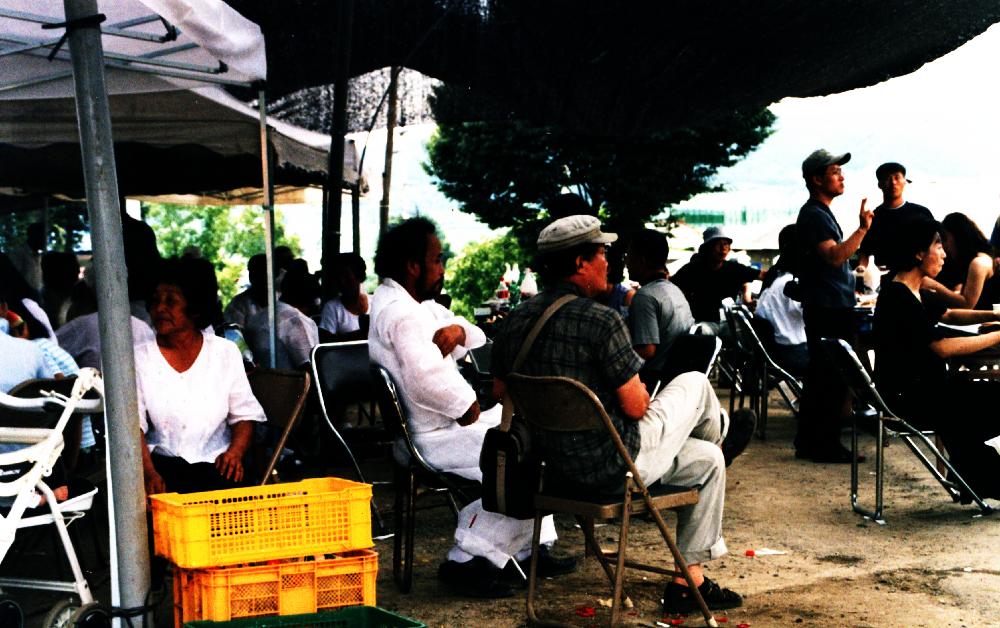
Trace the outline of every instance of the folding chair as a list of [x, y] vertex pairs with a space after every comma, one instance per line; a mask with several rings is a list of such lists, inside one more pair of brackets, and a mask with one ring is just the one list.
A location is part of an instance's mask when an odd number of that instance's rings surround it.
[[395, 481], [393, 575], [398, 589], [405, 594], [411, 590], [414, 547], [415, 511], [419, 488], [425, 488], [431, 494], [443, 495], [447, 504], [457, 519], [460, 501], [463, 505], [472, 501], [474, 495], [479, 489], [479, 484], [453, 474], [438, 471], [429, 465], [413, 444], [404, 411], [391, 376], [386, 369], [376, 364], [371, 364], [371, 373], [383, 422], [392, 437], [405, 444], [408, 460], [401, 462], [393, 456]]
[[[876, 432], [875, 510], [869, 510], [859, 505], [858, 500], [859, 475], [857, 458], [858, 444], [857, 418], [852, 423], [851, 504], [854, 511], [884, 526], [883, 509], [884, 457], [885, 436], [896, 437], [902, 440], [945, 490], [954, 501], [959, 501], [963, 491], [968, 493], [984, 515], [992, 512], [992, 508], [983, 501], [969, 486], [931, 439], [933, 432], [916, 428], [890, 410], [876, 388], [871, 376], [849, 343], [841, 339], [823, 338], [821, 342], [829, 357], [834, 363], [846, 384], [857, 398], [873, 407], [879, 415]], [[945, 469], [953, 479], [949, 479], [936, 465], [935, 461]], [[917, 444], [922, 444], [930, 453], [930, 458]]]
[[[729, 332], [729, 341], [724, 343], [719, 357], [718, 364], [720, 371], [728, 377], [730, 383], [729, 406], [729, 415], [733, 414], [736, 408], [738, 394], [740, 409], [746, 404], [748, 394], [752, 396], [753, 392], [753, 383], [752, 370], [754, 363], [753, 348], [739, 337], [735, 317], [738, 307], [734, 305], [722, 309], [726, 327]], [[752, 398], [750, 404], [755, 405]]]
[[758, 416], [758, 436], [763, 440], [766, 436], [769, 397], [772, 383], [776, 386], [786, 404], [793, 413], [798, 414], [798, 401], [802, 393], [802, 383], [782, 367], [771, 357], [751, 321], [751, 315], [742, 309], [735, 309], [730, 314], [734, 327], [735, 335], [739, 344], [749, 351], [751, 358], [744, 381], [750, 392], [751, 403]]
[[659, 384], [657, 388], [668, 383], [680, 374], [693, 371], [700, 372], [708, 375], [717, 362], [722, 346], [722, 341], [718, 336], [688, 334], [677, 337], [667, 351], [667, 356], [664, 369], [659, 373]]
[[496, 403], [492, 393], [493, 378], [491, 372], [492, 340], [468, 352], [465, 359], [459, 363], [460, 372], [473, 388], [483, 410], [487, 409]]
[[363, 405], [369, 403], [368, 420], [373, 423], [375, 393], [370, 368], [368, 345], [366, 340], [344, 342], [320, 344], [313, 348], [311, 359], [312, 369], [317, 385], [317, 390], [323, 417], [335, 439], [340, 443], [347, 454], [360, 481], [365, 482], [360, 466], [343, 436], [337, 428], [333, 417], [337, 408], [356, 403], [359, 409], [359, 417], [364, 414]]
[[273, 453], [261, 472], [260, 486], [279, 478], [275, 469], [290, 435], [301, 417], [310, 387], [310, 376], [305, 372], [263, 368], [257, 368], [249, 373], [248, 377], [253, 394], [261, 404], [268, 421], [268, 426], [278, 434]]
[[[699, 494], [696, 488], [658, 486], [651, 492], [643, 482], [621, 438], [599, 400], [587, 387], [572, 379], [564, 377], [533, 377], [512, 373], [506, 379], [507, 390], [519, 414], [533, 429], [563, 432], [577, 432], [604, 429], [617, 448], [627, 469], [622, 478], [623, 494], [610, 496], [565, 494], [544, 485], [544, 469], [534, 501], [535, 509], [531, 564], [528, 583], [527, 608], [529, 624], [561, 626], [565, 624], [540, 621], [534, 608], [541, 522], [547, 513], [566, 513], [575, 516], [584, 534], [587, 545], [599, 561], [611, 585], [613, 593], [610, 626], [620, 625], [624, 568], [628, 567], [671, 576], [684, 575], [708, 625], [718, 626], [698, 591], [660, 511], [666, 509], [673, 509], [698, 503]], [[626, 560], [627, 540], [631, 515], [650, 513], [681, 572]], [[618, 548], [616, 552], [604, 552], [594, 534], [594, 520], [621, 519]], [[609, 559], [617, 561], [613, 568]]]

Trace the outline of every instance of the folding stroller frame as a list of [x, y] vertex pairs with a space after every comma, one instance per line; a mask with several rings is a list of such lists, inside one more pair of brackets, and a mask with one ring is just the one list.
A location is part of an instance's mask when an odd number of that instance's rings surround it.
[[[96, 369], [82, 368], [69, 397], [52, 392], [43, 398], [21, 399], [0, 392], [0, 408], [42, 413], [53, 407], [63, 408], [54, 428], [0, 427], [0, 445], [19, 445], [20, 449], [0, 453], [0, 499], [14, 499], [9, 511], [0, 517], [0, 562], [4, 558], [15, 540], [17, 529], [54, 523], [73, 575], [72, 582], [19, 578], [0, 578], [0, 587], [21, 588], [73, 593], [79, 597], [79, 607], [63, 599], [56, 605], [44, 622], [45, 626], [73, 626], [76, 622], [106, 612], [97, 608], [68, 533], [66, 524], [82, 517], [91, 506], [96, 489], [59, 503], [44, 479], [50, 475], [63, 449], [63, 432], [73, 412], [93, 413], [102, 412], [101, 399], [84, 400], [84, 395], [93, 388], [103, 397], [103, 383]], [[38, 492], [44, 497], [49, 513], [24, 517], [26, 510], [38, 505]]]

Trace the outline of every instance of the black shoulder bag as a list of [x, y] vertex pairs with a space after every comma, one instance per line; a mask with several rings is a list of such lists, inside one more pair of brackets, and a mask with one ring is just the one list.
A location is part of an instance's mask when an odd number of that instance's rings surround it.
[[[532, 455], [530, 432], [522, 421], [513, 421], [513, 403], [505, 392], [502, 402], [502, 416], [500, 426], [487, 430], [481, 452], [480, 467], [483, 474], [482, 487], [482, 503], [485, 510], [506, 515], [518, 519], [530, 519], [534, 517], [533, 497], [539, 480], [539, 464], [536, 456]], [[570, 294], [559, 298], [543, 312], [527, 336], [511, 368], [511, 372], [516, 372], [521, 366], [540, 331], [547, 321], [561, 306], [578, 297]]]

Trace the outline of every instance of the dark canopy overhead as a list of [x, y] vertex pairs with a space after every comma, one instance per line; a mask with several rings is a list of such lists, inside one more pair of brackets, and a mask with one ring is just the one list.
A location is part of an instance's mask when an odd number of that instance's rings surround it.
[[[498, 0], [353, 0], [351, 76], [387, 66], [401, 64], [455, 85], [465, 85], [505, 102], [519, 115], [603, 134], [635, 134], [688, 123], [737, 108], [765, 106], [786, 96], [818, 96], [868, 86], [911, 71], [952, 50], [1000, 20], [1000, 4], [994, 0], [843, 0], [674, 1]], [[334, 82], [338, 4], [348, 0], [226, 0], [229, 4], [260, 25], [266, 37], [269, 94], [274, 98], [306, 87]]]

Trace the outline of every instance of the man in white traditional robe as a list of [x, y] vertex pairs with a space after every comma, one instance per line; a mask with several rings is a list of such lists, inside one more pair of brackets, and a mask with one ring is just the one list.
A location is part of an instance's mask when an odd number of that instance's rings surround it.
[[[481, 482], [479, 457], [486, 431], [500, 423], [500, 405], [482, 413], [473, 388], [460, 375], [456, 363], [470, 349], [483, 345], [487, 339], [481, 330], [432, 300], [442, 290], [444, 271], [441, 245], [433, 223], [416, 217], [394, 227], [380, 238], [374, 267], [382, 281], [371, 299], [369, 339], [370, 359], [388, 370], [397, 384], [415, 445], [430, 465], [437, 469]], [[511, 559], [524, 564], [529, 556], [533, 521], [513, 519], [483, 510], [481, 500], [476, 500], [461, 510], [454, 543], [438, 576], [456, 592], [475, 597], [507, 597], [514, 594], [502, 572]], [[539, 565], [539, 575], [555, 576], [575, 570], [575, 559], [557, 559], [546, 551]], [[543, 521], [541, 542], [549, 546], [557, 539], [551, 516]]]

